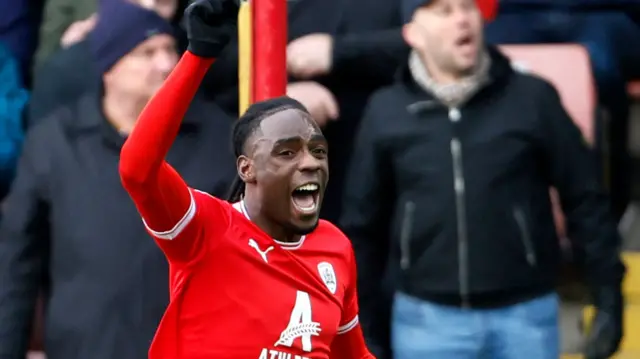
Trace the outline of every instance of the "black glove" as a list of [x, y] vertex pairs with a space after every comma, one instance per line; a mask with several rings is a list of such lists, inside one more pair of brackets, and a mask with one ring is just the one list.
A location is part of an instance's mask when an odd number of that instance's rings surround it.
[[610, 357], [617, 351], [623, 335], [623, 320], [624, 304], [621, 287], [615, 287], [599, 288], [594, 295], [594, 304], [596, 308], [596, 314], [590, 326], [585, 349], [585, 359], [606, 359]]
[[210, 58], [217, 57], [222, 51], [237, 30], [237, 20], [239, 7], [235, 0], [196, 0], [186, 8], [185, 14], [187, 37], [189, 41], [188, 50], [197, 56]]

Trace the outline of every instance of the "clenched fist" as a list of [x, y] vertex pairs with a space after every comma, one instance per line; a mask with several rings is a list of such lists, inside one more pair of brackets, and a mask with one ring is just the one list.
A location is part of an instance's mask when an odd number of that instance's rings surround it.
[[189, 41], [188, 50], [192, 53], [198, 56], [211, 58], [216, 57], [220, 54], [231, 38], [237, 27], [238, 5], [235, 0], [195, 0], [185, 11], [187, 37]]

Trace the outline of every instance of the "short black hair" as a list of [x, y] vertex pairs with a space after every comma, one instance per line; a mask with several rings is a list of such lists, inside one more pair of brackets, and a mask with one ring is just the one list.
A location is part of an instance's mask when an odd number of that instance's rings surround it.
[[[260, 125], [262, 120], [274, 114], [285, 110], [294, 109], [309, 114], [306, 108], [298, 101], [288, 96], [284, 96], [270, 99], [252, 104], [242, 116], [234, 123], [232, 131], [232, 143], [234, 156], [237, 158], [244, 154], [246, 142], [255, 132]], [[245, 188], [245, 183], [237, 174], [228, 193], [227, 199], [230, 203], [241, 201]]]

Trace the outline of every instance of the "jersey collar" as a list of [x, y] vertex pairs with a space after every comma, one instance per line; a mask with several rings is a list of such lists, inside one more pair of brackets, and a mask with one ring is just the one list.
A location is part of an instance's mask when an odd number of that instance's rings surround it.
[[[273, 241], [284, 249], [293, 250], [300, 248], [306, 238], [306, 235], [302, 235], [298, 241], [294, 242], [287, 242], [279, 241], [273, 238]], [[252, 221], [248, 213], [244, 200], [242, 200], [233, 204], [233, 207], [241, 213], [242, 213], [247, 220]]]

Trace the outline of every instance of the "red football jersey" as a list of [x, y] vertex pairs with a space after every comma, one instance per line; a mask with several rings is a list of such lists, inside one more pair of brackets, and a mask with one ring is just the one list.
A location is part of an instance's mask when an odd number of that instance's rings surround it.
[[159, 233], [147, 228], [170, 261], [170, 303], [159, 327], [149, 353], [151, 359], [251, 358], [262, 359], [314, 359], [329, 358], [332, 344], [336, 336], [347, 333], [358, 326], [358, 312], [354, 255], [350, 242], [341, 231], [328, 222], [321, 220], [316, 230], [296, 243], [282, 243], [271, 238], [249, 220], [241, 202], [233, 205], [196, 190], [191, 190], [192, 203], [182, 220], [172, 230]]
[[122, 182], [144, 220], [147, 228], [164, 252], [170, 263], [170, 303], [157, 332], [149, 353], [150, 359], [223, 359], [227, 358], [290, 359], [315, 358], [346, 359], [371, 359], [358, 324], [355, 263], [350, 243], [340, 231], [327, 222], [321, 222], [316, 230], [296, 243], [280, 243], [270, 238], [243, 214], [241, 205], [236, 206], [191, 189], [165, 159], [175, 138], [192, 99], [213, 60], [199, 57], [187, 52], [139, 116], [135, 127], [122, 147], [119, 171]]

